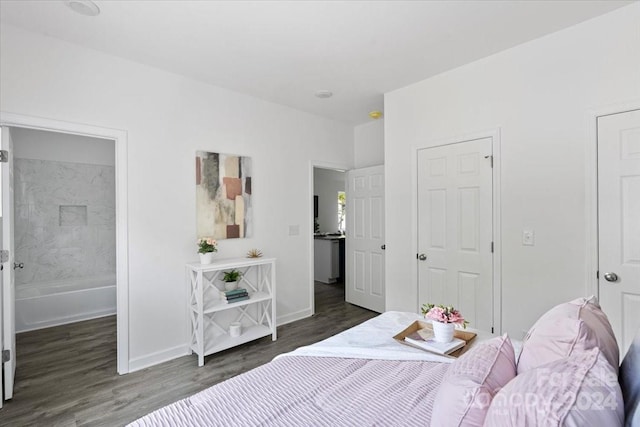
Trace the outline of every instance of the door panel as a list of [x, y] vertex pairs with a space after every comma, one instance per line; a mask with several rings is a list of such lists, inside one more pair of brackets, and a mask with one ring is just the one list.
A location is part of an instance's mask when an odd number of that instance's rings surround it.
[[347, 225], [346, 242], [347, 264], [346, 275], [346, 301], [378, 312], [383, 312], [385, 307], [384, 254], [382, 247], [384, 243], [384, 166], [379, 166], [348, 171], [347, 175], [346, 208]]
[[1, 127], [0, 147], [8, 152], [8, 163], [2, 163], [1, 201], [2, 205], [2, 249], [9, 250], [9, 260], [3, 264], [2, 277], [2, 284], [3, 350], [10, 350], [10, 360], [4, 363], [4, 400], [12, 399], [16, 364], [15, 327], [15, 313], [14, 253], [13, 182], [13, 146], [9, 128]]
[[[598, 117], [598, 220], [599, 296], [602, 307], [611, 322], [619, 344], [622, 356], [626, 353], [640, 324], [640, 110]], [[616, 273], [617, 280], [608, 281], [606, 277], [607, 273]]]
[[459, 308], [472, 327], [491, 332], [493, 325], [493, 258], [491, 246], [493, 224], [492, 171], [490, 157], [492, 153], [492, 138], [475, 140], [418, 150], [418, 252], [426, 254], [426, 259], [418, 261], [418, 283], [419, 303], [449, 304]]

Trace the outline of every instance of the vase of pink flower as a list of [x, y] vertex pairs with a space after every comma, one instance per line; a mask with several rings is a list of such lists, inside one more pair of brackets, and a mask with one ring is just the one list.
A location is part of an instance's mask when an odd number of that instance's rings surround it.
[[424, 304], [422, 308], [422, 313], [425, 317], [427, 319], [431, 320], [434, 333], [434, 341], [446, 343], [452, 341], [456, 324], [466, 328], [468, 323], [464, 318], [460, 312], [451, 306], [428, 304]]
[[217, 253], [217, 242], [215, 239], [208, 237], [203, 237], [198, 239], [198, 251], [200, 258], [200, 264], [211, 264], [213, 261], [213, 256], [216, 251]]

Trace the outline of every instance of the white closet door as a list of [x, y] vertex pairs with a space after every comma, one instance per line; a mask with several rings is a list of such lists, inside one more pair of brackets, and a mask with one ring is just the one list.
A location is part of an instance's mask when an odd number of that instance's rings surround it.
[[493, 264], [492, 241], [493, 232], [492, 203], [492, 137], [418, 150], [418, 295], [420, 304], [427, 303], [452, 305], [459, 309], [474, 328], [492, 332], [493, 324]]
[[622, 357], [626, 353], [640, 325], [640, 109], [630, 112], [615, 114], [598, 118], [598, 185], [599, 297], [602, 308], [610, 320], [619, 344]]

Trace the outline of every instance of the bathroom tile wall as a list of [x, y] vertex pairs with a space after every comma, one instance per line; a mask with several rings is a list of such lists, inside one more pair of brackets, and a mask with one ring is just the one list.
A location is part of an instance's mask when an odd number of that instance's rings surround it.
[[14, 170], [15, 230], [16, 263], [24, 263], [24, 269], [16, 269], [16, 287], [45, 282], [115, 274], [116, 241], [115, 236], [115, 170], [113, 166], [107, 166], [16, 158]]

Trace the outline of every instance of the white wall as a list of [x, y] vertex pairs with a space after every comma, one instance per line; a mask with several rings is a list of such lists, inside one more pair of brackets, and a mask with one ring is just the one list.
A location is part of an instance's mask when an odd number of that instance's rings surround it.
[[[353, 162], [353, 129], [347, 125], [201, 83], [173, 74], [8, 26], [2, 25], [0, 37], [0, 110], [19, 114], [125, 130], [128, 136], [129, 200], [130, 359], [136, 367], [184, 353], [187, 336], [186, 287], [184, 280], [184, 263], [196, 260], [195, 203], [195, 151], [200, 150], [252, 156], [254, 171], [254, 238], [221, 241], [219, 257], [243, 256], [249, 248], [260, 248], [266, 256], [277, 256], [278, 288], [277, 310], [280, 323], [309, 315], [311, 310], [308, 286], [312, 232], [309, 172], [309, 162], [349, 164]], [[300, 225], [300, 235], [288, 236], [289, 225]]]
[[12, 128], [12, 134], [14, 145], [14, 156], [18, 158], [27, 159], [102, 165], [115, 166], [115, 152], [114, 141], [77, 135], [21, 128]]
[[318, 196], [319, 203], [318, 208], [318, 220], [320, 232], [337, 232], [339, 228], [338, 217], [338, 207], [337, 198], [339, 190], [345, 192], [345, 185], [346, 173], [328, 169], [318, 168], [314, 168], [314, 195]]
[[354, 127], [354, 168], [362, 168], [384, 164], [384, 120], [383, 118], [365, 124]]
[[[518, 339], [537, 317], [553, 305], [583, 295], [586, 291], [586, 182], [587, 118], [591, 109], [640, 99], [640, 4], [636, 3], [606, 15], [387, 94], [385, 99], [386, 233], [387, 243], [386, 260], [387, 310], [416, 310], [417, 283], [411, 280], [416, 268], [414, 237], [416, 232], [411, 164], [415, 157], [415, 148], [437, 145], [437, 141], [487, 129], [500, 129], [502, 145], [502, 285], [503, 328]], [[521, 231], [526, 228], [535, 230], [535, 247], [523, 247]]]

